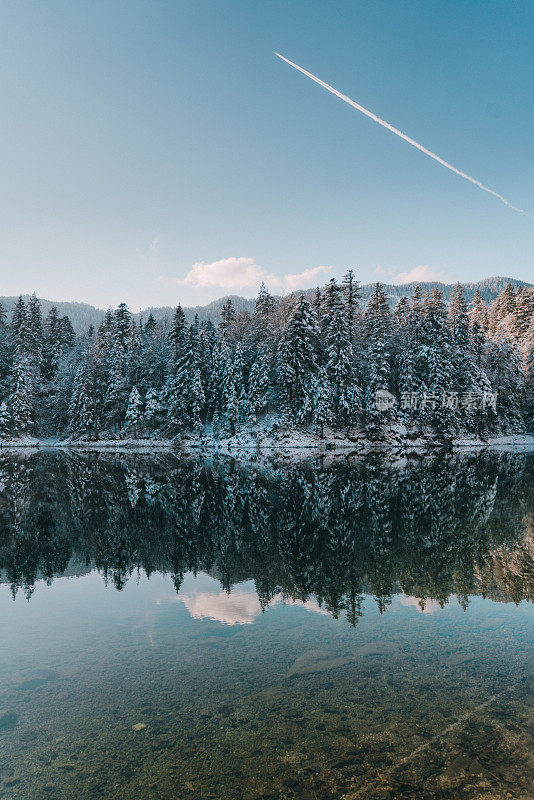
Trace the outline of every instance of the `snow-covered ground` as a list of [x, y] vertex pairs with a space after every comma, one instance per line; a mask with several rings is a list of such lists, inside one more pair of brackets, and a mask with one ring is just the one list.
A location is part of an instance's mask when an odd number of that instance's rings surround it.
[[[296, 454], [297, 450], [325, 454], [334, 452], [355, 455], [363, 455], [371, 451], [381, 451], [387, 453], [395, 453], [431, 450], [435, 444], [431, 436], [407, 437], [406, 432], [398, 425], [385, 432], [383, 441], [371, 443], [358, 431], [344, 431], [325, 428], [322, 435], [312, 426], [300, 429], [279, 427], [275, 429], [243, 430], [230, 437], [216, 437], [209, 431], [185, 434], [174, 439], [140, 438], [124, 438], [102, 439], [97, 441], [25, 438], [0, 440], [0, 449], [35, 449], [52, 448], [116, 452], [131, 451], [147, 453], [173, 450], [178, 451], [219, 453], [225, 455], [264, 453]], [[484, 449], [491, 449], [527, 452], [534, 450], [534, 434], [514, 434], [483, 439], [472, 437], [464, 437], [453, 440], [453, 448], [460, 451]]]

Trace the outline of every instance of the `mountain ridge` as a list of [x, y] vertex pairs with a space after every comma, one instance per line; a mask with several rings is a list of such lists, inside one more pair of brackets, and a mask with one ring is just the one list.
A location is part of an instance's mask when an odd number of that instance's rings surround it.
[[[56, 301], [40, 298], [43, 314], [46, 315], [52, 306], [56, 307], [60, 316], [68, 315], [77, 334], [85, 332], [91, 325], [98, 326], [107, 312], [90, 304], [78, 301]], [[215, 323], [219, 322], [222, 305], [230, 298], [237, 312], [254, 310], [255, 298], [245, 298], [239, 295], [225, 295], [204, 305], [190, 306], [182, 306], [188, 321], [192, 321], [197, 314], [200, 321], [210, 319]], [[471, 300], [477, 288], [483, 299], [490, 303], [509, 282], [516, 289], [521, 286], [533, 288], [534, 284], [517, 279], [503, 276], [492, 276], [475, 282], [461, 282], [467, 301]], [[380, 281], [393, 308], [402, 296], [410, 297], [415, 286], [419, 284], [423, 292], [430, 291], [437, 287], [443, 292], [445, 301], [449, 300], [450, 295], [456, 283], [447, 284], [442, 282], [415, 281], [405, 284], [388, 284]], [[158, 320], [170, 318], [178, 302], [172, 306], [153, 306], [134, 313], [135, 320], [146, 319], [150, 313]], [[17, 296], [0, 296], [0, 302], [10, 317], [13, 308], [17, 300]], [[376, 284], [375, 282], [359, 286], [364, 307]], [[283, 297], [303, 294], [311, 298], [317, 289], [313, 288], [293, 292]], [[23, 299], [28, 300], [30, 296], [22, 294]]]

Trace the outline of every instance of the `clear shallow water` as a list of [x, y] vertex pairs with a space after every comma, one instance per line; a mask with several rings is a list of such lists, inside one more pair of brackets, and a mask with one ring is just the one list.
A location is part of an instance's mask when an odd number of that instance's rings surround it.
[[27, 458], [4, 458], [0, 465], [0, 647], [0, 798], [114, 798], [172, 800], [180, 798], [532, 798], [532, 665], [534, 569], [532, 460], [524, 456], [443, 458], [394, 466], [377, 461], [323, 465], [245, 467], [226, 460], [209, 463], [189, 459], [41, 454]]

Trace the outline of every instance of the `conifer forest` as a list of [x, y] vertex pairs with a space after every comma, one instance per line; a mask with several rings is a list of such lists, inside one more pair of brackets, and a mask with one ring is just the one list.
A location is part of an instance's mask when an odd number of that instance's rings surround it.
[[68, 316], [60, 316], [53, 305], [44, 319], [38, 297], [19, 298], [10, 315], [0, 309], [0, 435], [4, 441], [30, 437], [91, 440], [121, 438], [171, 438], [197, 433], [212, 437], [231, 437], [244, 430], [254, 435], [283, 426], [293, 429], [312, 426], [322, 435], [331, 430], [357, 431], [371, 441], [382, 441], [392, 429], [415, 437], [422, 432], [440, 442], [456, 436], [484, 437], [532, 430], [534, 415], [534, 289], [508, 284], [489, 306], [477, 291], [468, 303], [460, 283], [454, 289], [447, 304], [439, 287], [424, 293], [417, 284], [410, 298], [402, 296], [392, 309], [383, 286], [377, 283], [364, 308], [357, 283], [351, 270], [341, 283], [333, 279], [314, 293], [274, 298], [262, 283], [253, 312], [236, 310], [231, 299], [225, 300], [218, 324], [196, 318], [189, 324], [180, 305], [170, 318], [136, 320], [124, 303], [107, 312], [101, 324], [77, 335]]

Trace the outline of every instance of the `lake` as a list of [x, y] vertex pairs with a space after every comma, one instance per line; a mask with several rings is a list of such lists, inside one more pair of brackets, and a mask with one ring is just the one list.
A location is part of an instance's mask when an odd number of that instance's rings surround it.
[[291, 464], [277, 459], [241, 462], [228, 458], [64, 453], [0, 454], [0, 798], [7, 800], [206, 800], [461, 799], [532, 798], [534, 587], [534, 456], [522, 454], [439, 455], [393, 462], [375, 455], [361, 460], [334, 457]]

